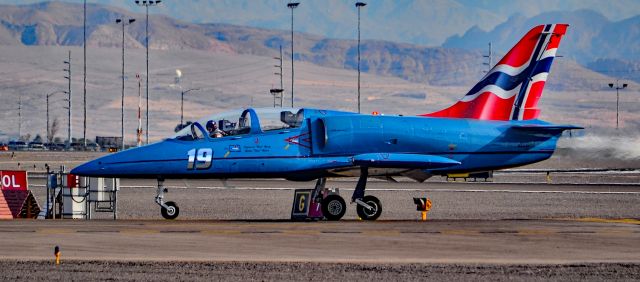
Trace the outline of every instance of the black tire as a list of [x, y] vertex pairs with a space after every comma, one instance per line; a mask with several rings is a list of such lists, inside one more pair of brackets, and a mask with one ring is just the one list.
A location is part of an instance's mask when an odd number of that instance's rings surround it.
[[322, 211], [324, 216], [327, 220], [334, 221], [340, 220], [344, 215], [346, 211], [346, 203], [342, 197], [338, 195], [330, 195], [322, 200]]
[[161, 213], [163, 217], [164, 218], [170, 220], [176, 219], [178, 217], [179, 213], [179, 208], [176, 204], [176, 203], [172, 201], [165, 202], [165, 204], [170, 208], [168, 209], [161, 207]]
[[361, 200], [373, 208], [372, 210], [366, 208], [360, 205], [357, 205], [356, 209], [359, 217], [363, 220], [375, 220], [380, 217], [382, 211], [382, 207], [379, 199], [374, 196], [368, 195]]

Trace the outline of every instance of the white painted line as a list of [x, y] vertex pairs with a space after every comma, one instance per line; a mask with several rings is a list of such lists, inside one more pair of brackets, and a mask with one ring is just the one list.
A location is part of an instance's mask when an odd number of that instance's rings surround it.
[[[371, 188], [366, 191], [393, 191], [400, 192], [398, 191], [419, 192], [447, 192], [470, 193], [523, 193], [538, 194], [536, 193], [545, 194], [612, 194], [616, 195], [621, 194], [640, 195], [640, 191], [573, 191], [533, 190], [491, 190], [469, 189], [431, 189], [427, 188], [423, 189], [407, 188], [406, 189], [400, 188]], [[195, 189], [218, 190], [254, 190], [277, 191], [283, 191], [299, 189], [304, 189], [302, 188], [285, 188], [263, 187], [233, 187], [211, 186], [188, 187], [182, 186], [166, 186], [167, 189]], [[121, 186], [121, 188], [157, 188], [154, 186]], [[341, 190], [348, 191], [353, 191], [353, 188], [341, 188]]]

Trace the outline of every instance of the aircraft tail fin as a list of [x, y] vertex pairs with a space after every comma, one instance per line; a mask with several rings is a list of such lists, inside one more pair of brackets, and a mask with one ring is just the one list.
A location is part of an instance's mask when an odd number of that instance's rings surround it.
[[540, 113], [537, 104], [542, 94], [549, 71], [562, 37], [566, 32], [568, 24], [548, 24], [536, 26], [532, 29], [459, 101], [448, 108], [436, 112], [420, 115], [431, 117], [466, 118], [488, 120], [525, 120], [537, 118]]

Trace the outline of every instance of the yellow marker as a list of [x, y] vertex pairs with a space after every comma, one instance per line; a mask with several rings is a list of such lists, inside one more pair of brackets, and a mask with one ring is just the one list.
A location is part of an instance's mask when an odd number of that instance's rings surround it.
[[60, 263], [60, 258], [61, 254], [59, 246], [55, 246], [54, 250], [55, 260], [56, 265], [59, 265]]
[[284, 148], [284, 150], [288, 150], [290, 146], [290, 144], [287, 144]]
[[224, 156], [224, 158], [226, 158], [230, 155], [230, 151], [227, 151]]

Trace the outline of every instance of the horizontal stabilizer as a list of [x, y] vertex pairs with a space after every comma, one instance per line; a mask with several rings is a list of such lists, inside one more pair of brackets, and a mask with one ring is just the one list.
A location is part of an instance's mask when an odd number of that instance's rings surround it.
[[409, 168], [432, 169], [449, 167], [461, 164], [458, 161], [440, 156], [430, 155], [410, 154], [388, 153], [369, 153], [367, 154], [361, 154], [353, 157], [353, 163], [356, 165], [380, 168]]
[[571, 125], [537, 125], [534, 124], [530, 125], [515, 125], [510, 127], [517, 130], [519, 130], [531, 132], [561, 132], [566, 130], [583, 129], [585, 129], [583, 127]]

